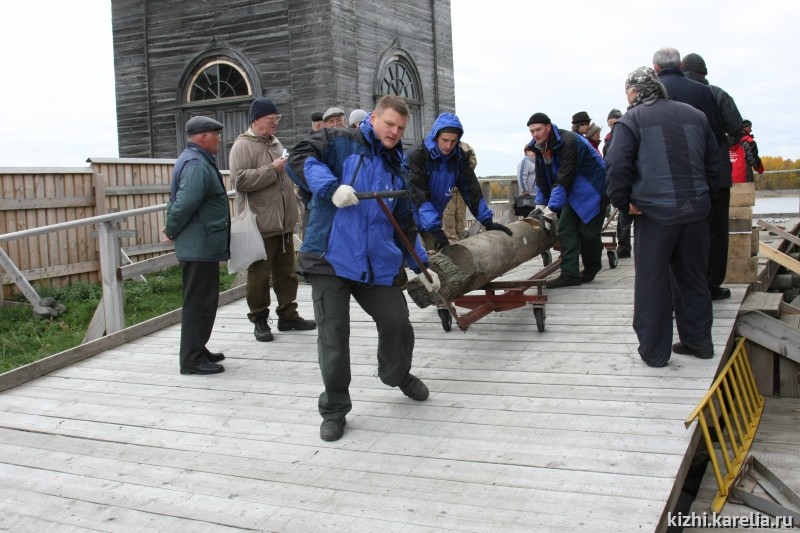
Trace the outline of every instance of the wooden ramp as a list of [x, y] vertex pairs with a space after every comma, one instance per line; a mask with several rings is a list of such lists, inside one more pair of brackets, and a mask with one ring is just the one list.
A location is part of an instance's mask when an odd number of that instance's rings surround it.
[[[653, 370], [640, 361], [632, 321], [633, 259], [621, 259], [617, 269], [604, 269], [592, 284], [549, 291], [545, 332], [538, 333], [530, 307], [487, 316], [467, 331], [444, 332], [435, 309], [410, 308], [417, 337], [413, 371], [432, 389], [429, 400], [420, 404], [383, 385], [376, 376], [376, 334], [371, 320], [354, 304], [351, 336], [354, 404], [343, 439], [333, 443], [320, 441], [316, 402], [321, 389], [314, 332], [277, 333], [274, 343], [255, 342], [243, 299], [221, 308], [209, 348], [226, 352], [226, 373], [207, 377], [178, 375], [179, 325], [168, 328], [0, 393], [0, 531], [279, 531], [283, 532], [470, 531], [613, 532], [658, 530], [678, 490], [695, 448], [694, 428], [684, 429], [683, 422], [712, 382], [731, 334], [746, 286], [734, 286], [732, 299], [714, 303], [715, 359], [703, 360], [674, 354], [669, 367]], [[523, 280], [542, 267], [538, 257], [503, 278]], [[300, 313], [311, 318], [310, 286], [300, 285]]]

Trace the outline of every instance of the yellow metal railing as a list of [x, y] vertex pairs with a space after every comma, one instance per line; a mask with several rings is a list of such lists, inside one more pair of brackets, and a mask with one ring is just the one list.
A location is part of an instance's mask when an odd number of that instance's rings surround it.
[[[744, 345], [746, 339], [742, 337], [738, 341], [731, 357], [704, 397], [685, 422], [687, 429], [695, 420], [699, 421], [719, 490], [711, 505], [712, 512], [719, 512], [726, 501], [731, 487], [742, 466], [755, 436], [764, 406], [764, 399], [757, 388], [754, 376], [748, 360]], [[712, 442], [709, 424], [710, 423], [719, 445], [719, 454], [716, 453]]]

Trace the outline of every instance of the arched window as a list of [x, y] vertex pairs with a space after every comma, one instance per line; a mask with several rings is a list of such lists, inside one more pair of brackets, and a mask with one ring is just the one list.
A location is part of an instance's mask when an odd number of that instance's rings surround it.
[[382, 94], [392, 94], [400, 96], [408, 100], [419, 100], [416, 96], [416, 86], [414, 78], [406, 66], [401, 61], [394, 61], [386, 67], [382, 82], [381, 91]]
[[389, 94], [403, 97], [410, 109], [409, 120], [403, 138], [403, 145], [406, 150], [421, 141], [423, 137], [422, 128], [422, 116], [423, 94], [418, 71], [407, 52], [399, 48], [396, 41], [393, 46], [385, 53], [381, 61], [375, 86], [376, 92], [375, 98], [376, 102], [381, 96]]
[[200, 115], [211, 117], [224, 124], [223, 135], [223, 147], [217, 155], [217, 163], [221, 169], [228, 169], [227, 156], [232, 145], [238, 135], [249, 127], [248, 114], [249, 106], [254, 96], [262, 94], [258, 73], [251, 62], [243, 55], [233, 50], [225, 48], [213, 48], [204, 52], [190, 61], [180, 80], [177, 90], [178, 100], [176, 107], [176, 140], [179, 153], [185, 146], [185, 124], [191, 117]]
[[226, 98], [247, 97], [253, 94], [247, 77], [241, 69], [231, 62], [224, 59], [216, 59], [204, 65], [197, 71], [188, 87], [189, 91], [186, 98], [187, 103], [191, 102], [211, 100], [218, 100]]

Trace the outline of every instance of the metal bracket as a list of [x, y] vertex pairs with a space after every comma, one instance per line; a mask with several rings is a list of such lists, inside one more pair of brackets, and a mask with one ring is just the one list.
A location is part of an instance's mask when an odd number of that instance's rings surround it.
[[[735, 483], [730, 490], [729, 501], [736, 503], [742, 503], [754, 509], [776, 517], [792, 517], [795, 527], [800, 527], [800, 496], [779, 479], [776, 475], [753, 456], [749, 455], [745, 461]], [[773, 501], [755, 495], [751, 492], [740, 487], [745, 478], [752, 478], [753, 482], [751, 489], [758, 485], [771, 497]], [[791, 505], [794, 509], [788, 507], [780, 502], [785, 502]]]

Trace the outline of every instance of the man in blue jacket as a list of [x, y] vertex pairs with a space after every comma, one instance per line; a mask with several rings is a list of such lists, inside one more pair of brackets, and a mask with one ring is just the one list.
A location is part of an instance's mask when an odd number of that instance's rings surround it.
[[511, 231], [503, 225], [493, 222], [493, 213], [487, 206], [477, 178], [466, 153], [462, 148], [460, 140], [464, 132], [461, 122], [455, 114], [443, 113], [436, 119], [430, 132], [423, 142], [409, 153], [407, 157], [410, 173], [410, 189], [415, 208], [414, 217], [427, 250], [439, 250], [450, 243], [442, 227], [442, 215], [457, 188], [474, 217], [488, 230], [500, 230], [511, 236]]
[[[613, 144], [608, 157], [608, 194], [614, 206], [632, 215], [635, 227], [635, 274], [633, 327], [639, 340], [639, 355], [648, 366], [662, 367], [667, 365], [672, 351], [705, 359], [713, 357], [711, 327], [713, 318], [711, 296], [706, 279], [710, 235], [708, 218], [714, 193], [719, 181], [719, 148], [705, 115], [691, 106], [667, 98], [667, 92], [651, 67], [640, 67], [630, 74], [625, 82], [626, 95], [631, 106], [615, 126]], [[673, 310], [680, 342], [673, 345]]]
[[[311, 216], [299, 256], [299, 267], [310, 279], [316, 320], [318, 325], [318, 356], [325, 391], [319, 397], [318, 407], [323, 420], [320, 429], [321, 440], [332, 441], [342, 438], [347, 413], [353, 408], [348, 388], [351, 380], [349, 338], [350, 324], [349, 307], [351, 295], [375, 321], [378, 332], [378, 376], [386, 385], [399, 387], [405, 395], [416, 401], [426, 400], [430, 392], [422, 381], [410, 373], [414, 343], [414, 334], [401, 284], [405, 281], [404, 258], [408, 253], [400, 244], [392, 225], [375, 200], [360, 201], [355, 192], [404, 191], [408, 188], [401, 141], [409, 116], [407, 104], [398, 96], [389, 95], [381, 98], [372, 114], [356, 128], [324, 128], [295, 146], [290, 156], [287, 171], [300, 188], [311, 193]], [[384, 200], [409, 241], [417, 244], [416, 253], [427, 263], [427, 255], [418, 242], [410, 198], [406, 196]], [[432, 281], [421, 278], [422, 284], [430, 291], [438, 290], [439, 280], [431, 270]]]
[[[605, 206], [605, 165], [602, 157], [581, 134], [557, 128], [545, 113], [534, 113], [527, 124], [533, 140], [529, 144], [536, 155], [536, 206], [530, 216], [539, 217], [546, 222], [545, 227], [557, 227], [561, 250], [561, 273], [559, 277], [547, 280], [547, 288], [554, 288], [578, 285], [591, 282], [602, 267], [601, 259], [603, 247], [601, 237]], [[583, 263], [583, 272], [579, 266], [579, 255]]]
[[223, 372], [225, 367], [216, 363], [224, 359], [224, 354], [211, 352], [206, 348], [215, 320], [219, 298], [219, 263], [230, 258], [230, 214], [226, 188], [216, 164], [215, 156], [218, 152], [223, 124], [210, 118], [199, 116], [191, 119], [186, 123], [187, 145], [175, 163], [172, 176], [171, 191], [164, 233], [167, 239], [174, 241], [176, 256], [182, 266], [183, 290], [180, 351], [180, 374], [213, 374]]

